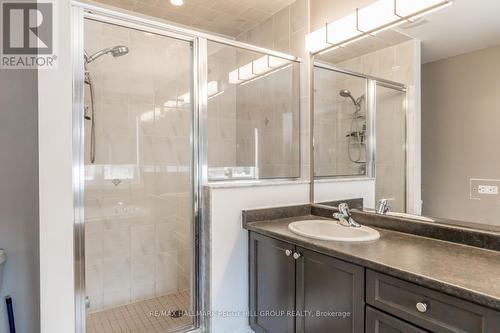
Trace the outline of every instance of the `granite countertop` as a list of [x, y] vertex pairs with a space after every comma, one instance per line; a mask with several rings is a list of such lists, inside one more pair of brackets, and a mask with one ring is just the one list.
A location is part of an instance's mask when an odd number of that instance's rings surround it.
[[316, 216], [318, 215], [306, 215], [250, 222], [244, 221], [243, 225], [245, 229], [285, 241], [328, 255], [409, 281], [498, 310], [500, 310], [500, 252], [406, 233], [373, 227], [380, 232], [380, 239], [372, 242], [356, 243], [349, 243], [317, 240], [297, 235], [288, 230], [288, 224], [295, 221], [310, 219], [327, 219]]

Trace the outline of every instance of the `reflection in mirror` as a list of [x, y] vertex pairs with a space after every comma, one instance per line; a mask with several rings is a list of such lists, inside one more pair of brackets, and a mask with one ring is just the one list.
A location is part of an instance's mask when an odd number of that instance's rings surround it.
[[[455, 1], [451, 6], [362, 39], [315, 54], [314, 61], [345, 71], [351, 71], [368, 78], [366, 111], [367, 115], [367, 132], [373, 126], [374, 179], [371, 183], [369, 178], [345, 179], [333, 178], [342, 174], [337, 160], [346, 144], [345, 129], [340, 125], [350, 113], [343, 114], [342, 102], [350, 102], [348, 97], [343, 101], [337, 96], [343, 87], [330, 88], [332, 80], [340, 80], [341, 75], [333, 72], [328, 80], [324, 70], [314, 69], [314, 155], [315, 173], [314, 196], [317, 203], [346, 199], [363, 198], [365, 208], [375, 209], [379, 200], [388, 198], [389, 213], [405, 217], [416, 217], [412, 214], [431, 216], [420, 220], [464, 225], [482, 229], [497, 230], [500, 225], [500, 132], [497, 127], [500, 122], [500, 62], [500, 21], [497, 16], [500, 11], [500, 1], [480, 1]], [[343, 13], [355, 12], [358, 5], [353, 2], [351, 9], [339, 8]], [[407, 91], [386, 85], [386, 80], [401, 85]], [[322, 23], [311, 21], [313, 29], [321, 29]], [[367, 157], [370, 158], [370, 135], [367, 136]], [[311, 11], [318, 13], [317, 5], [313, 1]], [[378, 81], [372, 91], [371, 80]], [[359, 91], [354, 91], [354, 101], [359, 95]], [[326, 109], [332, 113], [328, 118]], [[333, 22], [341, 18], [328, 19]]]
[[376, 88], [376, 119], [375, 123], [376, 133], [376, 162], [375, 171], [376, 175], [375, 190], [375, 197], [377, 203], [387, 198], [389, 207], [394, 211], [401, 212], [406, 212], [406, 99], [406, 91], [400, 89], [400, 88], [385, 86], [378, 84]]
[[367, 128], [366, 95], [367, 85], [366, 79], [336, 71], [318, 64], [314, 67], [315, 105], [314, 124], [315, 140], [315, 177], [354, 176], [366, 175], [367, 150], [366, 152]]

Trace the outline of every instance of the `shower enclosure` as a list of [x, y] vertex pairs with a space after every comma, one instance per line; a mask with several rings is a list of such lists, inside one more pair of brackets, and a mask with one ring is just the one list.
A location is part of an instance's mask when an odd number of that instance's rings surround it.
[[375, 179], [375, 201], [389, 198], [391, 210], [398, 212], [407, 212], [407, 88], [401, 84], [383, 79], [341, 69], [322, 62], [316, 62], [314, 66], [314, 170], [314, 179], [322, 179], [336, 177], [364, 178]]
[[187, 331], [198, 332], [210, 326], [209, 303], [209, 227], [204, 218], [202, 188], [209, 180], [230, 179], [292, 178], [300, 176], [299, 125], [299, 60], [294, 57], [226, 39], [74, 1], [72, 16], [74, 44], [73, 57], [73, 121], [75, 233], [76, 333], [161, 333]]
[[84, 198], [85, 220], [85, 287], [88, 307], [86, 322], [87, 333], [112, 332], [165, 332], [193, 326], [193, 279], [194, 273], [193, 222], [193, 148], [191, 142], [193, 118], [192, 104], [192, 42], [85, 18], [84, 24], [85, 72], [84, 106], [85, 110], [85, 189]]

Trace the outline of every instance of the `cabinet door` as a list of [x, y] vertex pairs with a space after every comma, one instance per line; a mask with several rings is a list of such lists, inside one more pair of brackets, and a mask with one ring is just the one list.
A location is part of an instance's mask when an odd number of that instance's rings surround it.
[[428, 333], [425, 331], [396, 318], [376, 310], [367, 306], [366, 311], [366, 333]]
[[290, 333], [294, 332], [295, 320], [293, 313], [295, 306], [295, 261], [292, 255], [287, 256], [286, 251], [294, 252], [295, 246], [290, 244], [254, 233], [250, 233], [250, 265], [249, 269], [250, 273], [250, 325], [255, 332], [259, 333], [263, 332], [270, 333]]
[[297, 287], [296, 301], [298, 314], [297, 319], [297, 332], [304, 333], [364, 333], [364, 271], [363, 267], [352, 264], [305, 249], [299, 248], [296, 251], [302, 255], [297, 261], [296, 271]]

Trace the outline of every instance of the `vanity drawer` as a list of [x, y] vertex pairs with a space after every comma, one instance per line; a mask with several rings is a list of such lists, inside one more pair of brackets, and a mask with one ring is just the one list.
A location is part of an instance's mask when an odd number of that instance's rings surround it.
[[500, 333], [500, 312], [495, 311], [460, 299], [401, 280], [367, 269], [366, 284], [366, 302], [375, 307], [421, 327], [437, 333]]
[[425, 331], [403, 321], [394, 317], [367, 306], [366, 309], [366, 324], [365, 333], [428, 333], [428, 331]]

